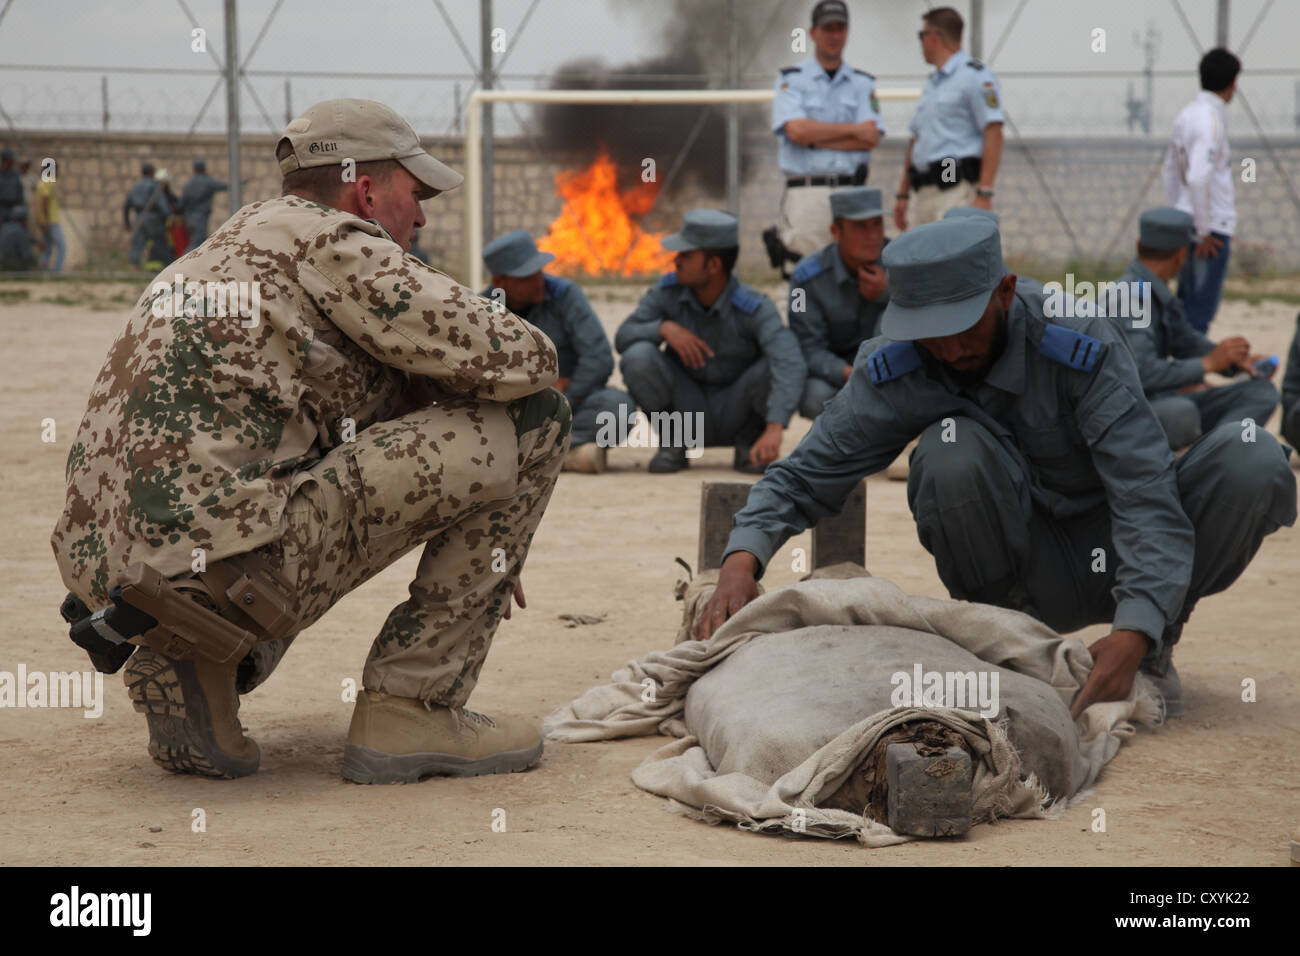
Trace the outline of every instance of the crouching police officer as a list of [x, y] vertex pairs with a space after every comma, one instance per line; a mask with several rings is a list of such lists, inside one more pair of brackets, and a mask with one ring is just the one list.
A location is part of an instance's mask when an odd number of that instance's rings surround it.
[[1109, 318], [1045, 319], [1042, 292], [1023, 292], [1002, 262], [999, 234], [992, 222], [960, 217], [919, 227], [895, 239], [882, 256], [891, 291], [880, 338], [863, 345], [844, 398], [830, 403], [797, 449], [756, 483], [729, 539], [717, 587], [696, 635], [705, 638], [756, 595], [756, 581], [784, 541], [824, 516], [835, 515], [858, 480], [883, 468], [911, 438], [920, 435], [906, 487], [919, 535], [952, 597], [1022, 610], [1063, 632], [1110, 620], [1113, 631], [1090, 646], [1095, 666], [1071, 708], [1076, 717], [1089, 703], [1127, 698], [1139, 668], [1154, 676], [1171, 717], [1182, 710], [1181, 689], [1169, 655], [1198, 599], [1225, 589], [1242, 573], [1266, 535], [1296, 519], [1296, 482], [1278, 442], [1265, 432], [1227, 423], [1204, 436], [1177, 463], [1145, 398], [1132, 355]]
[[809, 372], [798, 409], [807, 419], [818, 416], [826, 402], [837, 394], [847, 380], [859, 345], [878, 334], [879, 320], [888, 302], [887, 279], [878, 259], [885, 244], [882, 193], [878, 188], [863, 187], [838, 190], [830, 195], [833, 242], [799, 262], [792, 276], [788, 307], [788, 323], [798, 339]]
[[[554, 387], [567, 397], [573, 415], [570, 448], [564, 462], [564, 471], [598, 473], [605, 471], [607, 449], [595, 441], [602, 426], [626, 435], [636, 414], [632, 399], [623, 391], [605, 386], [615, 364], [607, 336], [581, 288], [573, 282], [545, 274], [544, 267], [555, 258], [553, 254], [539, 251], [527, 231], [517, 230], [494, 239], [484, 247], [482, 255], [494, 288], [502, 290], [505, 307], [545, 333], [555, 346], [559, 357], [559, 378]], [[484, 294], [492, 297], [493, 289]]]

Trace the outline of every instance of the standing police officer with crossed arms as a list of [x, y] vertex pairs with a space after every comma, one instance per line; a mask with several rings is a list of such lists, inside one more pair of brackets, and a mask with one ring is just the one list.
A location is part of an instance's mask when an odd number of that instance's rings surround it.
[[1110, 620], [1113, 631], [1090, 646], [1094, 668], [1071, 708], [1075, 717], [1092, 702], [1125, 699], [1140, 668], [1154, 678], [1171, 717], [1181, 711], [1181, 689], [1169, 655], [1198, 599], [1231, 586], [1252, 558], [1266, 535], [1296, 520], [1296, 482], [1277, 440], [1262, 429], [1244, 432], [1239, 423], [1220, 424], [1176, 462], [1144, 393], [1131, 352], [1112, 320], [1103, 317], [1046, 319], [1042, 291], [1022, 289], [1002, 261], [999, 234], [991, 221], [962, 217], [924, 225], [895, 239], [882, 256], [891, 292], [879, 339], [863, 344], [849, 381], [792, 454], [770, 468], [735, 518], [715, 592], [705, 609], [696, 637], [703, 639], [757, 595], [756, 580], [788, 537], [841, 509], [848, 493], [863, 477], [882, 469], [918, 434], [906, 489], [919, 534], [952, 598], [1021, 609], [1063, 633]]
[[796, 65], [782, 69], [777, 80], [773, 111], [772, 129], [779, 139], [779, 163], [787, 184], [782, 197], [779, 232], [782, 244], [801, 257], [822, 248], [830, 222], [827, 199], [832, 188], [866, 183], [871, 152], [885, 132], [875, 95], [875, 78], [870, 73], [854, 69], [841, 59], [848, 32], [848, 10], [841, 0], [823, 0], [814, 7], [809, 35], [814, 44], [815, 55]]
[[964, 21], [951, 7], [939, 7], [926, 12], [919, 36], [925, 61], [937, 68], [928, 78], [909, 129], [912, 134], [896, 199], [894, 221], [900, 230], [940, 219], [948, 208], [968, 204], [991, 211], [996, 176], [1003, 145], [1003, 115], [997, 78], [990, 69], [960, 48]]

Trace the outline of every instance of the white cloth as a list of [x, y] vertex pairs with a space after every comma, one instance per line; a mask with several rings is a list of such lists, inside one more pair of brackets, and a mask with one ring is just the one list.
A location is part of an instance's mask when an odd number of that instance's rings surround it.
[[[807, 738], [815, 722], [807, 712], [774, 713], [781, 707], [827, 708], [828, 699], [845, 693], [845, 686], [810, 695], [798, 691], [771, 701], [767, 743], [733, 733], [715, 768], [705, 745], [729, 731], [708, 722], [735, 693], [735, 682], [715, 681], [714, 693], [686, 700], [696, 682], [758, 638], [811, 628], [839, 631], [838, 655], [855, 639], [869, 649], [885, 630], [909, 629], [934, 644], [936, 635], [958, 652], [1037, 680], [1069, 726], [1068, 705], [1087, 678], [1093, 661], [1077, 638], [1064, 638], [1027, 615], [986, 605], [909, 596], [882, 578], [807, 581], [761, 596], [732, 617], [707, 643], [686, 639], [668, 651], [653, 652], [613, 674], [614, 683], [593, 688], [546, 718], [545, 731], [551, 740], [575, 742], [660, 733], [680, 738], [648, 757], [632, 774], [637, 787], [668, 797], [674, 809], [708, 821], [727, 819], [746, 829], [786, 831], [824, 837], [852, 836], [872, 847], [910, 840], [861, 814], [818, 806], [843, 785], [884, 734], [899, 724], [920, 719], [935, 719], [961, 734], [973, 752], [973, 823], [999, 816], [1044, 817], [1058, 813], [1068, 797], [1080, 798], [1135, 726], [1159, 721], [1159, 700], [1141, 677], [1128, 701], [1093, 705], [1076, 721], [1066, 770], [1072, 792], [1050, 794], [1009, 740], [1006, 720], [995, 724], [963, 708], [892, 706], [860, 719], [845, 716], [852, 704], [830, 715], [840, 723], [822, 723], [823, 732], [804, 749], [814, 751], [795, 766], [787, 766], [799, 752], [797, 740], [775, 739], [789, 726]], [[681, 637], [706, 601], [711, 584], [706, 578], [691, 587]], [[861, 662], [871, 679], [846, 689], [858, 698], [880, 683], [871, 659]], [[789, 675], [766, 674], [768, 689]], [[807, 641], [810, 656], [827, 636]]]
[[1169, 204], [1194, 216], [1196, 234], [1203, 236], [1216, 232], [1227, 235], [1233, 235], [1236, 220], [1233, 171], [1230, 160], [1227, 105], [1221, 96], [1203, 89], [1192, 102], [1178, 113], [1162, 169], [1165, 197]]

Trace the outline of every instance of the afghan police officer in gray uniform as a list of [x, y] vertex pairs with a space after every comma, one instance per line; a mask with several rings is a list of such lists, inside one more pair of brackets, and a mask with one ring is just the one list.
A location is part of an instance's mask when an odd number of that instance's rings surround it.
[[[658, 419], [660, 448], [649, 465], [650, 472], [667, 473], [687, 467], [687, 443], [679, 438], [690, 432], [690, 447], [735, 445], [734, 468], [756, 474], [779, 456], [781, 439], [801, 397], [806, 370], [796, 337], [783, 323], [772, 301], [731, 274], [738, 255], [738, 221], [733, 214], [698, 208], [685, 214], [682, 230], [661, 240], [664, 247], [676, 252], [674, 272], [666, 274], [644, 296], [616, 333], [615, 346], [622, 356], [621, 371], [629, 392], [654, 423]], [[666, 435], [674, 420], [678, 441]]]
[[[156, 186], [154, 178], [155, 168], [152, 163], [143, 163], [141, 167], [141, 178], [134, 183], [128, 192], [123, 209], [125, 227], [131, 236], [128, 258], [131, 265], [139, 266], [142, 260], [146, 242], [146, 236], [140, 222], [141, 215], [153, 196]], [[131, 212], [137, 213], [136, 223], [132, 223]]]
[[607, 446], [597, 441], [603, 426], [605, 435], [626, 434], [629, 426], [618, 424], [635, 418], [635, 406], [630, 395], [605, 385], [615, 366], [608, 338], [581, 288], [573, 282], [545, 274], [544, 267], [556, 258], [552, 254], [539, 251], [527, 231], [517, 230], [496, 238], [483, 247], [482, 256], [494, 286], [485, 294], [545, 333], [557, 350], [560, 376], [554, 387], [567, 397], [572, 413], [571, 445], [562, 469], [586, 473], [597, 473], [605, 471]]
[[809, 37], [813, 41], [815, 55], [794, 66], [782, 69], [776, 83], [772, 128], [779, 141], [779, 163], [786, 180], [778, 229], [781, 241], [790, 250], [801, 256], [813, 253], [823, 245], [829, 224], [827, 197], [834, 187], [865, 184], [868, 176], [871, 152], [885, 132], [875, 93], [875, 78], [870, 74], [853, 68], [841, 59], [848, 32], [848, 9], [841, 0], [824, 0], [814, 7]]
[[789, 326], [799, 341], [809, 371], [798, 411], [810, 419], [820, 414], [825, 402], [837, 394], [849, 377], [856, 352], [861, 343], [878, 335], [879, 320], [888, 301], [886, 275], [878, 260], [885, 244], [882, 191], [873, 187], [856, 187], [832, 192], [830, 200], [834, 241], [800, 262], [792, 275], [788, 307]]
[[228, 190], [228, 183], [218, 180], [207, 174], [205, 160], [197, 157], [193, 163], [193, 175], [183, 188], [180, 197], [181, 211], [189, 237], [188, 246], [184, 251], [189, 252], [196, 248], [207, 238], [213, 199], [216, 193]]
[[[1250, 367], [1264, 356], [1250, 355], [1248, 340], [1239, 336], [1216, 343], [1188, 323], [1182, 304], [1166, 283], [1180, 272], [1194, 237], [1193, 216], [1171, 206], [1146, 211], [1140, 216], [1137, 256], [1119, 280], [1131, 287], [1126, 296], [1116, 296], [1115, 312], [1127, 301], [1127, 314], [1112, 316], [1129, 340], [1144, 390], [1175, 451], [1190, 445], [1221, 422], [1239, 423], [1248, 418], [1263, 428], [1279, 402], [1278, 389], [1265, 377], [1256, 377]], [[1234, 384], [1211, 388], [1202, 381], [1209, 371], [1229, 375], [1245, 372], [1248, 379]]]
[[3, 211], [4, 221], [0, 223], [0, 271], [31, 271], [37, 268], [37, 258], [33, 245], [32, 237], [25, 225], [27, 214], [27, 208], [21, 204], [8, 207]]
[[1169, 655], [1198, 599], [1226, 589], [1243, 571], [1266, 535], [1296, 519], [1296, 482], [1278, 442], [1261, 428], [1246, 434], [1238, 423], [1210, 431], [1176, 462], [1144, 394], [1134, 361], [1121, 333], [1107, 317], [1046, 319], [1043, 293], [1024, 293], [1003, 263], [998, 232], [991, 222], [956, 218], [922, 226], [894, 240], [883, 255], [891, 294], [880, 337], [863, 345], [847, 388], [829, 404], [798, 448], [756, 483], [728, 541], [719, 581], [697, 636], [705, 637], [756, 594], [756, 580], [788, 537], [838, 510], [859, 479], [883, 468], [911, 438], [920, 435], [906, 489], [919, 534], [952, 598], [1021, 609], [1063, 633], [1110, 620], [1114, 631], [1091, 645], [1094, 669], [1071, 708], [1075, 717], [1092, 702], [1127, 698], [1139, 668], [1154, 675], [1171, 716], [1181, 708], [1181, 691]]
[[1281, 425], [1281, 431], [1284, 438], [1295, 449], [1300, 449], [1300, 315], [1298, 315], [1296, 331], [1288, 354], [1282, 388], [1282, 403], [1283, 415]]
[[963, 204], [991, 209], [1003, 142], [1001, 98], [998, 81], [991, 69], [961, 49], [963, 18], [950, 7], [939, 7], [924, 14], [919, 36], [925, 61], [937, 68], [927, 79], [909, 129], [912, 135], [895, 204], [894, 223], [901, 230], [940, 219], [947, 209]]

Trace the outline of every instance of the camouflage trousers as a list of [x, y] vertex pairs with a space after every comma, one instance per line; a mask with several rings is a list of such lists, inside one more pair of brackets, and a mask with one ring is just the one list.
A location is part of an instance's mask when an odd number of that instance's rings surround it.
[[[552, 388], [508, 404], [450, 398], [394, 419], [374, 423], [294, 477], [281, 540], [257, 550], [297, 589], [301, 629], [311, 626], [345, 595], [420, 544], [424, 548], [407, 599], [391, 611], [370, 648], [361, 679], [366, 689], [459, 708], [470, 697], [568, 450], [571, 415], [566, 399]], [[239, 690], [244, 693], [266, 680], [295, 638], [258, 644], [240, 667]]]

